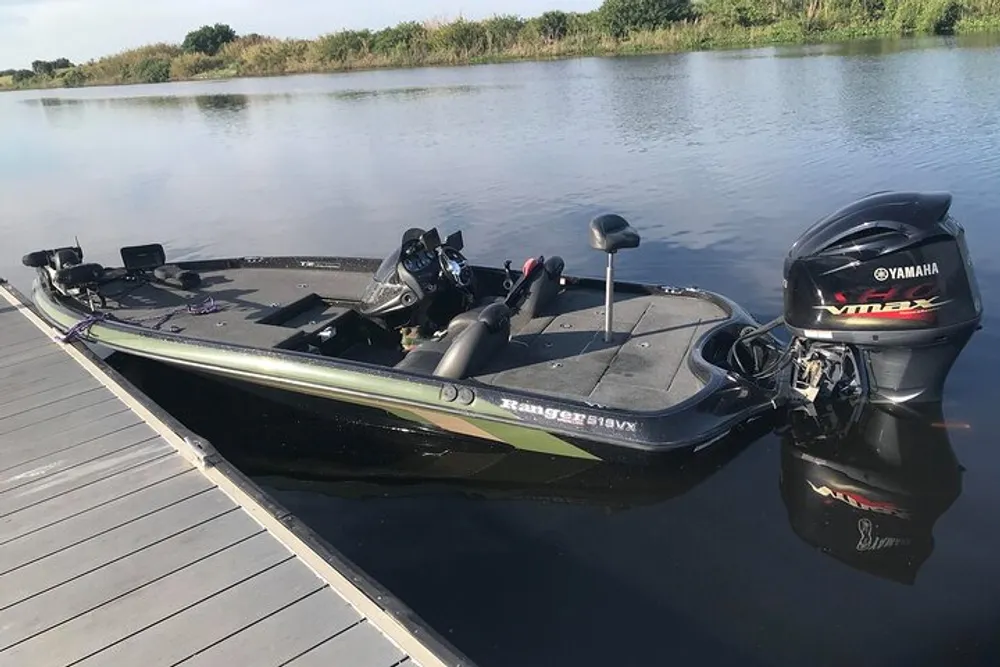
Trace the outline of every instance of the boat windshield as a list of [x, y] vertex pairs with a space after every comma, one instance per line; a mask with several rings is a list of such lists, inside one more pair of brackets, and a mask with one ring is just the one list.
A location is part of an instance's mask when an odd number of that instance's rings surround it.
[[379, 282], [397, 282], [389, 280], [395, 275], [396, 267], [399, 261], [400, 254], [400, 250], [398, 249], [387, 256], [382, 262], [374, 274], [374, 279]]

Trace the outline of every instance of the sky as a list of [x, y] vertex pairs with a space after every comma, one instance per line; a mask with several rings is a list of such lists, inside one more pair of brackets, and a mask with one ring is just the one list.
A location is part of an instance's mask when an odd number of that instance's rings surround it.
[[32, 60], [66, 57], [75, 62], [84, 61], [130, 48], [160, 41], [180, 43], [187, 32], [205, 24], [228, 23], [240, 34], [255, 32], [280, 37], [313, 37], [346, 28], [379, 28], [409, 20], [464, 17], [476, 20], [497, 13], [511, 13], [529, 17], [553, 9], [568, 11], [588, 11], [597, 7], [601, 0], [286, 0], [282, 2], [275, 0], [0, 0], [0, 69], [29, 67]]

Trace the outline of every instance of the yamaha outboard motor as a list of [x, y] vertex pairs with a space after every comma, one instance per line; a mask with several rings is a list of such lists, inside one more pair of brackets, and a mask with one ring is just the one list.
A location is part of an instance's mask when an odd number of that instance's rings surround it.
[[782, 442], [780, 489], [792, 529], [800, 539], [849, 566], [898, 583], [911, 584], [934, 548], [933, 525], [961, 494], [962, 467], [955, 458], [941, 414], [941, 404], [921, 404], [917, 410], [913, 406], [877, 405], [862, 400], [855, 402], [841, 401], [818, 410], [800, 408], [793, 411]]
[[792, 333], [793, 388], [811, 402], [819, 395], [867, 394], [873, 399], [897, 403], [940, 401], [947, 373], [979, 324], [983, 310], [962, 227], [949, 215], [952, 195], [944, 193], [881, 192], [862, 199], [817, 222], [794, 243], [784, 265], [784, 323]]

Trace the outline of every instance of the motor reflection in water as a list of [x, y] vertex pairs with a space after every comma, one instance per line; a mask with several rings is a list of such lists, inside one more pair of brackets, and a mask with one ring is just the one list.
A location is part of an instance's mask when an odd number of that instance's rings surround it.
[[961, 494], [963, 468], [954, 455], [939, 403], [927, 404], [919, 408], [884, 405], [842, 403], [818, 411], [792, 410], [782, 435], [780, 487], [792, 530], [804, 541], [852, 567], [899, 583], [914, 584], [918, 571], [934, 549], [933, 526]]

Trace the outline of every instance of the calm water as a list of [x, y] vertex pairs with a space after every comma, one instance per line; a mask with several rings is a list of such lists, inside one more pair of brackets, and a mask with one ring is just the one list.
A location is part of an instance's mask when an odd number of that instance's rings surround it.
[[[933, 524], [933, 551], [907, 585], [849, 567], [797, 537], [779, 489], [781, 442], [771, 435], [756, 441], [711, 477], [679, 496], [649, 499], [628, 510], [610, 512], [614, 499], [588, 504], [482, 499], [422, 489], [357, 498], [333, 485], [327, 492], [277, 490], [277, 496], [482, 666], [704, 664], [783, 665], [875, 665], [1000, 664], [1000, 454], [994, 448], [998, 426], [1000, 238], [996, 219], [1000, 202], [1000, 39], [975, 38], [644, 57], [12, 94], [0, 95], [0, 273], [25, 288], [31, 276], [18, 263], [22, 253], [71, 241], [75, 234], [95, 261], [114, 262], [121, 245], [158, 241], [177, 259], [229, 254], [325, 253], [379, 255], [412, 225], [464, 229], [468, 255], [483, 263], [560, 253], [572, 273], [599, 275], [604, 257], [588, 249], [585, 223], [596, 213], [614, 209], [628, 217], [643, 235], [642, 247], [619, 258], [620, 277], [706, 286], [727, 293], [767, 318], [779, 311], [781, 261], [791, 241], [813, 220], [867, 192], [890, 188], [945, 189], [955, 194], [954, 213], [967, 227], [987, 318], [949, 377], [945, 410], [953, 452], [964, 468], [959, 495]], [[224, 446], [242, 432], [222, 418], [198, 421], [205, 436]], [[362, 437], [312, 431], [342, 449], [366, 444]], [[254, 444], [266, 448], [282, 429], [256, 424]]]

